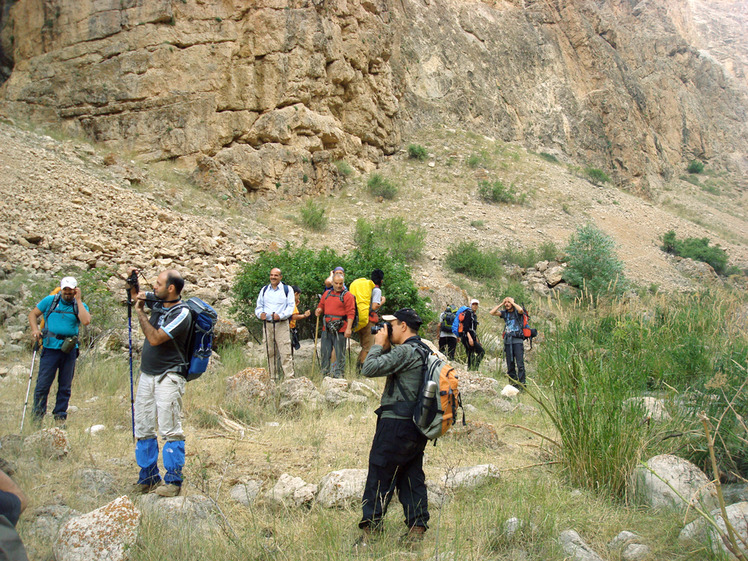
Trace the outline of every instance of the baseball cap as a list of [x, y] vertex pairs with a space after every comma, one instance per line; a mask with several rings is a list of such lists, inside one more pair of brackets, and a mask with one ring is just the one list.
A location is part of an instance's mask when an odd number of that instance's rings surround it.
[[416, 331], [418, 330], [423, 322], [422, 320], [415, 310], [410, 308], [404, 308], [397, 311], [392, 315], [386, 315], [382, 316], [382, 320], [390, 322], [395, 320], [399, 320], [405, 323], [412, 329]]
[[68, 276], [63, 278], [62, 279], [60, 283], [60, 287], [64, 289], [65, 288], [75, 289], [77, 286], [77, 282], [75, 278], [73, 277]]
[[472, 299], [470, 303], [471, 305], [474, 304], [479, 304], [479, 300], [477, 299]]

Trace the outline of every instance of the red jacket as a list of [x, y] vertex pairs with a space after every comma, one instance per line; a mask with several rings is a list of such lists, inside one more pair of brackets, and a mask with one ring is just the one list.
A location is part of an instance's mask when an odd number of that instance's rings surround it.
[[[356, 307], [355, 296], [346, 290], [341, 293], [336, 293], [332, 289], [323, 293], [318, 307], [322, 309], [323, 319], [323, 328], [326, 329], [327, 322], [339, 319], [351, 319], [351, 329], [353, 329], [353, 320], [355, 316]], [[346, 329], [345, 322], [338, 332], [344, 333]]]

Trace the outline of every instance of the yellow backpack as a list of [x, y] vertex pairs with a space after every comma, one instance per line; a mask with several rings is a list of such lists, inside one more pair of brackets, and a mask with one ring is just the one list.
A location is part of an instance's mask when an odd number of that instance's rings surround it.
[[372, 280], [364, 278], [358, 278], [351, 283], [349, 290], [354, 296], [356, 300], [356, 304], [358, 312], [358, 322], [353, 328], [353, 332], [358, 332], [368, 324], [372, 292], [375, 284]]

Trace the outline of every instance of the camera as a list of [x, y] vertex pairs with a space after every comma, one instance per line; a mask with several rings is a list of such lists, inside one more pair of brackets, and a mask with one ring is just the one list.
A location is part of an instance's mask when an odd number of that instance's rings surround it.
[[382, 329], [386, 327], [387, 331], [388, 337], [391, 336], [392, 332], [391, 326], [389, 323], [382, 321], [378, 322], [378, 323], [371, 327], [371, 334], [375, 335], [377, 333]]
[[138, 271], [135, 269], [133, 269], [129, 277], [128, 276], [125, 280], [128, 289], [134, 289], [136, 293], [140, 291], [138, 276]]

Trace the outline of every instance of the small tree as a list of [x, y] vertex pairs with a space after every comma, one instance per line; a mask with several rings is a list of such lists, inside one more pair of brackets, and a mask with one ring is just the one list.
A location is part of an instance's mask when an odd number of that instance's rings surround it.
[[693, 160], [689, 162], [687, 169], [688, 173], [693, 174], [699, 174], [703, 172], [704, 168], [704, 163], [698, 160]]
[[615, 241], [592, 224], [588, 224], [577, 228], [576, 232], [572, 235], [565, 250], [568, 258], [568, 266], [564, 275], [566, 282], [574, 286], [581, 287], [585, 286], [594, 295], [599, 295], [611, 291], [618, 292], [622, 291], [625, 285], [625, 279], [623, 275], [623, 265], [615, 253]]

